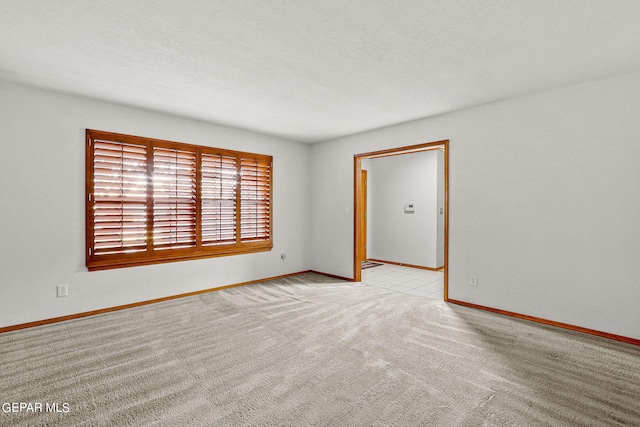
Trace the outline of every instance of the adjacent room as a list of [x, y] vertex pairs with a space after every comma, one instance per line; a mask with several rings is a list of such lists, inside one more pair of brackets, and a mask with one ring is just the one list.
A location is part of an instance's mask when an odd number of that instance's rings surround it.
[[536, 2], [518, 0], [336, 1], [142, 1], [4, 0], [0, 6], [0, 203], [0, 425], [123, 425], [308, 426], [640, 425], [640, 166], [640, 2], [603, 0]]

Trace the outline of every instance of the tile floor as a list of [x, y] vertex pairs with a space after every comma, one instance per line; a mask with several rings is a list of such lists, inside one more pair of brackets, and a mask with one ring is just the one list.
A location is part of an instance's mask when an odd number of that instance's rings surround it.
[[391, 264], [383, 264], [383, 265], [362, 270], [362, 283], [401, 292], [412, 295], [440, 300], [444, 300], [444, 273], [441, 271], [432, 271], [400, 266]]

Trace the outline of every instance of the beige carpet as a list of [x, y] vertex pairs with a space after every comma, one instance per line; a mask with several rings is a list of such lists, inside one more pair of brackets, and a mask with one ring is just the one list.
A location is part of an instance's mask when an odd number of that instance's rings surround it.
[[[583, 426], [640, 425], [640, 347], [548, 327], [361, 284], [345, 283], [314, 274], [305, 275], [210, 293], [198, 296], [0, 335], [0, 402], [42, 402], [44, 412], [0, 413], [0, 426], [70, 425], [355, 426], [495, 426]], [[68, 412], [45, 412], [44, 403], [68, 403]]]

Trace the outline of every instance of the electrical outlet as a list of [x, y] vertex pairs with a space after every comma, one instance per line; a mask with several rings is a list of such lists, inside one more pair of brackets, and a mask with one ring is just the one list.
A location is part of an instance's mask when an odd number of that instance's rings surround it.
[[478, 284], [478, 277], [475, 275], [471, 275], [469, 278], [469, 285], [472, 286], [477, 286]]
[[68, 286], [65, 284], [61, 285], [58, 285], [57, 288], [57, 297], [66, 297], [68, 294]]
[[286, 259], [286, 253], [282, 252], [280, 256], [282, 262], [284, 262]]

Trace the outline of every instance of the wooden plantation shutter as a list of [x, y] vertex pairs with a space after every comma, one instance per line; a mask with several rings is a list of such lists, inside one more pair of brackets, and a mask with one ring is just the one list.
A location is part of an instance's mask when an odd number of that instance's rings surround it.
[[245, 158], [241, 158], [241, 235], [241, 241], [257, 241], [268, 239], [270, 235], [271, 229], [270, 216], [271, 218], [271, 201], [270, 197], [271, 177], [271, 159]]
[[87, 130], [86, 190], [87, 268], [96, 270], [271, 250], [272, 246], [272, 157], [260, 155], [91, 130]]
[[147, 172], [147, 146], [138, 144], [118, 143], [102, 140], [94, 140], [93, 145], [94, 154], [92, 159], [94, 188], [90, 202], [93, 207], [92, 230], [92, 256], [135, 253], [147, 250], [147, 221], [146, 204]]
[[172, 148], [154, 147], [153, 152], [153, 181], [152, 185], [153, 197], [153, 246], [155, 250], [194, 248], [196, 244], [196, 155], [195, 151], [189, 151]]
[[237, 207], [236, 195], [237, 175], [236, 158], [217, 154], [203, 153], [201, 159], [201, 205], [202, 219], [201, 223], [202, 245], [206, 246], [228, 244], [235, 244], [237, 235], [236, 215]]

